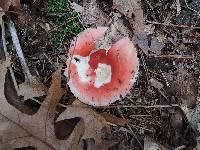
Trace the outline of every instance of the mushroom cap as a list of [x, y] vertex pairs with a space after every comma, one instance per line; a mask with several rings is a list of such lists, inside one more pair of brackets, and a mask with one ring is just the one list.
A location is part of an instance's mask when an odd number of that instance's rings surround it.
[[123, 38], [115, 43], [109, 50], [99, 49], [101, 50], [95, 50], [95, 41], [101, 38], [104, 34], [107, 29], [106, 27], [99, 27], [97, 28], [90, 28], [79, 34], [77, 39], [73, 41], [68, 53], [67, 68], [65, 72], [65, 75], [70, 78], [68, 84], [73, 94], [83, 102], [90, 105], [102, 106], [103, 105], [108, 105], [120, 99], [120, 96], [125, 97], [129, 92], [135, 81], [137, 75], [139, 63], [137, 56], [136, 49], [133, 44], [128, 37]]

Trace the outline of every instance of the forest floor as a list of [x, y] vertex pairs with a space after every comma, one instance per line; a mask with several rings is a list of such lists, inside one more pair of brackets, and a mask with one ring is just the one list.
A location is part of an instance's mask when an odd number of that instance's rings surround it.
[[[37, 76], [40, 82], [48, 88], [51, 88], [52, 74], [62, 64], [62, 87], [66, 90], [56, 109], [56, 117], [63, 112], [68, 105], [72, 105], [75, 99], [76, 99], [67, 87], [67, 80], [63, 73], [70, 43], [80, 32], [89, 27], [107, 25], [109, 22], [103, 23], [100, 21], [89, 23], [83, 18], [91, 13], [86, 10], [89, 4], [105, 16], [107, 16], [103, 19], [112, 19], [119, 15], [124, 25], [129, 31], [137, 49], [139, 61], [140, 61], [139, 72], [136, 82], [128, 95], [124, 98], [108, 106], [97, 107], [89, 106], [89, 108], [108, 119], [110, 123], [110, 132], [105, 135], [104, 141], [110, 150], [125, 149], [137, 150], [142, 149], [150, 150], [153, 149], [200, 149], [199, 141], [200, 137], [199, 123], [200, 119], [200, 99], [199, 95], [200, 75], [200, 0], [137, 0], [139, 8], [133, 10], [132, 19], [128, 14], [131, 10], [124, 1], [124, 6], [121, 7], [120, 0], [95, 0], [92, 2], [85, 0], [72, 0], [69, 2], [66, 0], [42, 0], [28, 1], [20, 0], [20, 5], [15, 5], [13, 0], [13, 4], [6, 7], [0, 1], [0, 6], [5, 13], [4, 18], [6, 31], [5, 36], [7, 49], [11, 59], [13, 72], [18, 86], [26, 81], [20, 61], [12, 43], [12, 39], [7, 28], [10, 20], [14, 22], [22, 49], [29, 69], [32, 75]], [[68, 122], [62, 123], [54, 123], [58, 139], [66, 139], [80, 120], [75, 118]], [[25, 102], [32, 114], [36, 113], [40, 107], [42, 102], [45, 98], [43, 96], [35, 99], [29, 98]], [[137, 26], [136, 22], [139, 17], [143, 22], [144, 32], [139, 32], [141, 27]], [[86, 140], [84, 148], [91, 149], [91, 140]], [[66, 124], [70, 124], [71, 128], [69, 132], [64, 133]], [[12, 104], [19, 110], [18, 104]], [[126, 15], [123, 9], [128, 10]], [[137, 16], [142, 14], [136, 11], [143, 12], [142, 16]]]

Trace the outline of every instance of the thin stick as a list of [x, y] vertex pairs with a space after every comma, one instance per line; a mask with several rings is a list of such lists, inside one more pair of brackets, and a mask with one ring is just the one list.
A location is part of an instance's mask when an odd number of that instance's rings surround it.
[[152, 54], [148, 55], [149, 57], [162, 58], [167, 58], [180, 59], [193, 59], [195, 58], [191, 56], [187, 56], [175, 55], [157, 55]]
[[130, 117], [151, 117], [153, 115], [130, 115]]
[[183, 28], [197, 29], [200, 29], [200, 27], [189, 26], [185, 25], [180, 25], [170, 24], [172, 23], [169, 24], [156, 22], [154, 21], [146, 21], [146, 22], [151, 24], [160, 25], [172, 27]]
[[21, 64], [25, 77], [25, 81], [28, 82], [30, 82], [31, 75], [27, 64], [25, 58], [21, 47], [19, 41], [17, 34], [17, 32], [13, 22], [11, 20], [9, 24], [9, 29], [11, 34], [13, 43], [15, 48]]
[[150, 106], [146, 105], [117, 105], [103, 106], [97, 106], [94, 108], [167, 108], [180, 106], [177, 104], [172, 104], [170, 105], [154, 105]]

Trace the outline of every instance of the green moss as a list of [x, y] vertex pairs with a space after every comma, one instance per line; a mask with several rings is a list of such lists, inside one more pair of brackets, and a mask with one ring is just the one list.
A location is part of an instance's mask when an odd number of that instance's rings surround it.
[[46, 17], [49, 21], [55, 25], [55, 27], [53, 31], [49, 33], [49, 36], [54, 49], [62, 47], [63, 43], [67, 41], [71, 41], [72, 37], [73, 37], [79, 33], [83, 28], [81, 24], [79, 23], [78, 19], [78, 15], [75, 11], [70, 8], [68, 3], [67, 0], [48, 0], [46, 12]]
[[60, 12], [61, 13], [66, 11], [67, 5], [67, 0], [48, 0], [47, 7], [47, 12], [48, 14], [53, 13], [59, 13]]

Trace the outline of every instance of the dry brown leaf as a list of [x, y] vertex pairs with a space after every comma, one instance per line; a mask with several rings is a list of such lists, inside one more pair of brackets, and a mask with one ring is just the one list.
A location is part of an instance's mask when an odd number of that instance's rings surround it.
[[36, 78], [38, 77], [32, 76], [31, 75], [30, 83], [25, 82], [19, 85], [18, 95], [23, 96], [25, 100], [35, 97], [39, 97], [45, 95], [47, 90], [45, 86]]
[[57, 120], [58, 121], [66, 119], [69, 119], [77, 117], [81, 118], [83, 120], [85, 129], [83, 136], [82, 134], [82, 139], [88, 139], [93, 138], [95, 141], [95, 143], [100, 144], [102, 143], [103, 129], [107, 128], [107, 124], [105, 119], [100, 115], [95, 112], [95, 111], [90, 108], [84, 107], [84, 104], [83, 107], [80, 105], [71, 105], [73, 106], [68, 106], [66, 110], [61, 114]]
[[143, 33], [145, 29], [143, 13], [143, 11], [141, 7], [141, 0], [125, 0], [127, 1], [121, 0], [113, 0], [113, 7], [114, 7], [128, 18], [130, 22], [133, 26], [133, 29], [134, 27], [136, 33]]
[[157, 80], [153, 78], [152, 77], [149, 81], [152, 87], [153, 87], [159, 90], [162, 90], [164, 86], [162, 83]]
[[16, 9], [20, 9], [21, 6], [20, 1], [21, 0], [1, 0], [0, 2], [0, 6], [4, 11], [8, 11], [10, 6], [12, 6], [16, 8]]
[[167, 150], [167, 148], [166, 148], [161, 145], [157, 143], [151, 138], [147, 136], [144, 138], [144, 150]]
[[126, 0], [128, 1], [120, 0], [113, 0], [113, 7], [119, 11], [120, 12], [127, 17], [134, 30], [134, 40], [137, 45], [142, 49], [145, 54], [149, 54], [147, 53], [149, 49], [148, 42], [147, 34], [145, 32], [145, 26], [143, 14], [143, 11], [141, 7], [141, 0]]
[[110, 123], [115, 125], [124, 126], [129, 123], [129, 120], [124, 118], [120, 118], [110, 114], [106, 113], [101, 113], [101, 114], [105, 119], [106, 121]]
[[104, 26], [108, 22], [108, 18], [105, 13], [102, 12], [98, 6], [96, 2], [96, 0], [83, 0], [83, 8], [85, 9], [83, 9], [81, 14], [82, 20], [84, 24], [89, 25], [89, 24], [95, 27], [100, 26]]
[[[15, 101], [15, 98], [17, 98], [16, 94], [11, 93], [9, 86], [12, 86], [8, 79], [8, 69], [11, 63], [9, 57], [4, 60], [0, 60], [0, 77], [1, 75], [0, 84], [0, 123], [1, 131], [0, 129], [1, 142], [0, 149], [13, 149], [22, 147], [27, 146], [31, 146], [35, 147], [39, 149], [59, 149], [63, 150], [68, 149], [83, 149], [83, 140], [80, 139], [92, 137], [98, 142], [101, 143], [101, 137], [104, 133], [99, 129], [103, 129], [105, 120], [93, 110], [89, 108], [85, 108], [74, 106], [66, 110], [72, 114], [68, 114], [68, 117], [76, 115], [83, 119], [77, 123], [72, 132], [66, 140], [60, 140], [56, 137], [54, 129], [54, 119], [56, 107], [58, 103], [64, 92], [61, 86], [61, 76], [60, 69], [53, 74], [52, 78], [52, 82], [51, 86], [48, 91], [45, 99], [41, 105], [37, 113], [33, 115], [28, 115], [21, 112], [8, 102], [7, 98], [8, 96], [10, 101]], [[27, 99], [28, 97], [27, 93], [32, 94], [30, 97], [35, 96], [31, 93], [31, 89], [37, 89], [36, 94], [40, 93], [39, 89], [36, 87], [38, 83], [34, 83], [34, 85], [28, 86], [29, 90], [22, 93]], [[88, 119], [92, 124], [88, 127], [85, 121], [88, 123]], [[21, 88], [27, 87], [27, 85], [21, 85]], [[93, 121], [96, 120], [97, 122]]]
[[150, 51], [153, 52], [158, 55], [162, 55], [161, 54], [162, 47], [163, 49], [165, 45], [161, 42], [159, 41], [157, 37], [153, 36], [152, 35], [151, 42]]
[[[24, 114], [18, 110], [8, 103], [4, 95], [4, 89], [5, 79], [7, 68], [10, 64], [9, 60], [5, 61], [0, 61], [0, 69], [1, 81], [0, 86], [4, 88], [0, 89], [1, 98], [0, 105], [0, 115], [5, 116], [10, 122], [14, 123], [17, 127], [16, 132], [27, 133], [21, 138], [15, 138], [10, 140], [6, 140], [6, 142], [1, 145], [4, 148], [12, 149], [17, 147], [28, 146], [34, 146], [40, 149], [83, 149], [83, 140], [80, 141], [81, 138], [91, 138], [89, 137], [95, 138], [96, 142], [101, 142], [102, 130], [104, 126], [106, 121], [99, 115], [89, 108], [84, 108], [73, 106], [72, 108], [71, 106], [64, 112], [60, 118], [60, 120], [67, 118], [79, 117], [84, 119], [77, 124], [67, 140], [60, 140], [55, 136], [54, 127], [54, 113], [56, 108], [56, 104], [58, 103], [60, 99], [63, 94], [63, 91], [60, 86], [60, 71], [55, 72], [52, 78], [52, 84], [45, 99], [37, 113], [31, 116]], [[1, 129], [6, 129], [6, 133], [2, 132], [3, 139], [7, 139], [12, 138], [13, 134], [6, 134], [11, 131], [7, 128], [3, 128]], [[4, 126], [2, 122], [0, 122], [1, 125]], [[67, 114], [65, 117], [65, 112]]]
[[[57, 103], [55, 103], [51, 104], [57, 100], [58, 101], [61, 96], [62, 92], [62, 90], [59, 91], [61, 92], [55, 92], [51, 91], [54, 86], [58, 86], [58, 81], [53, 81], [52, 85], [49, 91], [49, 92], [53, 92], [49, 94], [48, 95], [45, 101], [46, 102], [51, 101], [51, 102], [48, 106], [44, 105], [47, 103], [43, 103], [39, 110], [35, 115], [31, 116], [26, 115], [22, 113], [8, 103], [4, 95], [4, 89], [5, 79], [7, 71], [7, 67], [9, 67], [10, 63], [9, 59], [6, 61], [0, 61], [0, 68], [1, 82], [0, 84], [1, 88], [0, 93], [1, 95], [0, 108], [1, 106], [0, 113], [3, 117], [4, 116], [14, 123], [20, 127], [30, 135], [35, 137], [42, 141], [43, 145], [48, 145], [46, 141], [46, 130], [50, 128], [51, 126], [47, 126], [51, 121], [51, 125], [54, 126], [52, 124], [53, 110], [56, 109], [52, 105]], [[11, 136], [7, 134], [3, 136]], [[54, 136], [51, 136], [51, 138], [55, 138]], [[56, 140], [52, 139], [52, 142]], [[49, 147], [53, 148], [53, 145]], [[54, 80], [56, 80], [55, 78], [54, 76]], [[51, 113], [48, 111], [52, 111]], [[52, 126], [51, 128], [52, 130], [53, 128]], [[53, 99], [54, 101], [51, 100]]]
[[74, 9], [80, 13], [82, 19], [82, 23], [88, 25], [88, 24], [92, 26], [93, 27], [104, 26], [108, 27], [108, 29], [105, 34], [102, 38], [96, 41], [96, 49], [110, 49], [111, 46], [120, 39], [124, 37], [132, 37], [132, 33], [129, 28], [125, 25], [124, 26], [124, 21], [119, 13], [113, 13], [113, 14], [112, 18], [107, 15], [107, 14], [103, 12], [97, 3], [97, 0], [83, 0], [83, 8], [81, 5], [79, 8], [79, 5], [74, 2], [72, 3], [72, 7], [76, 6]]
[[171, 84], [168, 90], [169, 94], [172, 96], [176, 97], [179, 103], [181, 103], [185, 105], [189, 108], [193, 108], [196, 106], [198, 91], [198, 83], [196, 78], [194, 78], [194, 74], [193, 74], [189, 72], [182, 66], [178, 66], [177, 68], [178, 68], [176, 72], [172, 73], [170, 73], [166, 74], [167, 79]]
[[[143, 10], [141, 6], [141, 0], [125, 0], [127, 1], [121, 0], [113, 0], [113, 8], [118, 10], [120, 12], [127, 17], [134, 30], [134, 37], [133, 41], [141, 48], [146, 55], [148, 55], [148, 52], [150, 49], [147, 35], [149, 34], [148, 31], [146, 33], [146, 27], [144, 18], [143, 14]], [[152, 45], [151, 49], [154, 50], [158, 51], [161, 49], [162, 49], [163, 44], [158, 42], [158, 39], [156, 42], [154, 38], [152, 41]], [[159, 45], [159, 48], [155, 47], [155, 45]]]
[[[13, 16], [17, 16], [21, 22], [25, 24], [30, 23], [30, 25], [34, 25], [33, 24], [32, 18], [22, 9], [21, 1], [19, 0], [0, 0], [0, 10], [1, 10], [7, 14], [11, 13], [15, 15]], [[11, 7], [12, 9], [12, 10], [10, 9]]]
[[72, 1], [71, 6], [75, 11], [79, 13], [83, 13], [84, 9], [83, 7], [78, 4], [74, 2], [73, 3]]
[[130, 37], [132, 34], [129, 29], [125, 26], [124, 25], [123, 20], [122, 20], [118, 18], [115, 19], [117, 20], [113, 20], [106, 32], [104, 36], [99, 40], [98, 40], [94, 43], [96, 43], [96, 49], [105, 49], [107, 50], [111, 48], [112, 44], [116, 42], [122, 38], [125, 37]]

